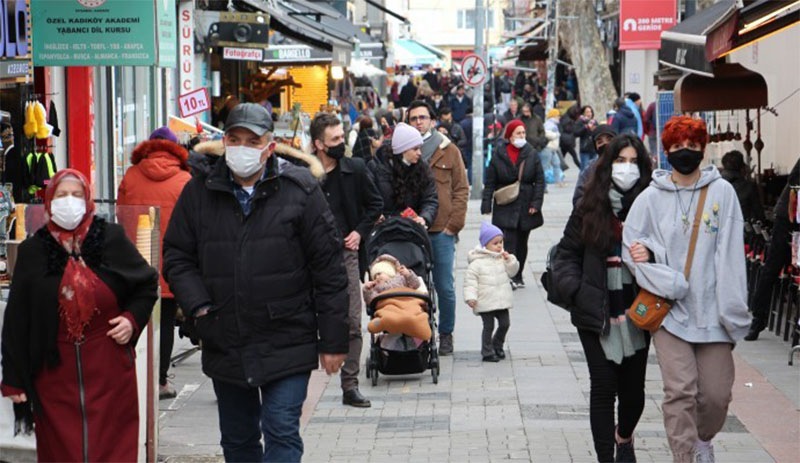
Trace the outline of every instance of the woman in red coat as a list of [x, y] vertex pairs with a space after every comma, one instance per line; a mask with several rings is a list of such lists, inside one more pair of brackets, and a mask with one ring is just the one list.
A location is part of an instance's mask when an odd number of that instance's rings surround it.
[[[131, 158], [132, 166], [127, 170], [119, 187], [117, 204], [121, 206], [130, 205], [160, 206], [160, 240], [162, 240], [176, 202], [185, 185], [191, 178], [188, 163], [188, 151], [177, 143], [177, 136], [168, 127], [161, 127], [153, 132], [148, 140], [138, 145], [134, 150]], [[160, 277], [161, 292], [160, 367], [159, 373], [160, 399], [176, 397], [176, 392], [168, 383], [168, 371], [174, 340], [174, 328], [177, 305], [166, 281]]]
[[2, 340], [2, 394], [14, 402], [15, 432], [30, 432], [35, 424], [38, 461], [100, 461], [135, 462], [138, 454], [138, 403], [134, 349], [139, 334], [146, 324], [157, 297], [157, 272], [150, 267], [119, 226], [95, 217], [90, 185], [80, 172], [66, 168], [54, 176], [45, 192], [45, 208], [49, 222], [20, 245], [3, 325]]

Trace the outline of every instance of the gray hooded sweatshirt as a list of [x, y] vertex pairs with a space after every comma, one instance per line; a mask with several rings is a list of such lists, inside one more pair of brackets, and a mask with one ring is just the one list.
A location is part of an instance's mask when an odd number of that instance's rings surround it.
[[[638, 196], [631, 208], [624, 224], [622, 257], [639, 286], [653, 293], [674, 301], [672, 308], [661, 326], [674, 335], [690, 343], [737, 342], [745, 336], [750, 324], [747, 302], [746, 269], [743, 236], [743, 217], [735, 191], [731, 185], [722, 178], [715, 166], [709, 166], [701, 169], [701, 176], [696, 186], [683, 187], [674, 185], [667, 170], [654, 171], [650, 186]], [[700, 188], [708, 186], [693, 262], [688, 283], [683, 273], [691, 235], [691, 230], [699, 200]], [[653, 256], [654, 263], [634, 263], [629, 252], [630, 246], [637, 241], [648, 248]], [[688, 227], [684, 227], [682, 207], [687, 209]]]

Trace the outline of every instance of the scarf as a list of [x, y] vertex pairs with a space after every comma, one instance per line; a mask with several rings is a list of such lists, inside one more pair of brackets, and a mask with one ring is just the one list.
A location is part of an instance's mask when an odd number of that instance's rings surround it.
[[45, 209], [49, 217], [51, 213], [50, 207], [55, 195], [55, 191], [60, 183], [67, 178], [71, 180], [77, 179], [83, 186], [86, 204], [86, 212], [80, 224], [73, 230], [66, 230], [49, 220], [46, 226], [48, 230], [54, 238], [66, 251], [68, 255], [62, 278], [58, 291], [59, 310], [62, 320], [65, 322], [69, 338], [74, 341], [82, 339], [84, 329], [89, 323], [92, 317], [98, 310], [95, 298], [95, 289], [98, 279], [85, 263], [81, 254], [81, 245], [86, 237], [94, 217], [94, 206], [88, 181], [84, 175], [75, 169], [65, 169], [56, 173], [47, 187], [45, 194]]
[[521, 150], [512, 144], [507, 142], [506, 147], [506, 151], [513, 165], [515, 166], [517, 165], [520, 153]]
[[444, 140], [442, 134], [435, 130], [431, 130], [429, 138], [425, 139], [421, 148], [422, 154], [422, 160], [429, 164], [431, 159], [433, 155], [439, 147]]

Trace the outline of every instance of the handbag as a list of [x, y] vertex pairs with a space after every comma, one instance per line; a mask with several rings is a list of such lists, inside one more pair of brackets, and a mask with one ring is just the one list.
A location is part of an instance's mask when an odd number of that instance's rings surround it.
[[519, 173], [517, 181], [496, 190], [493, 195], [494, 200], [497, 205], [506, 205], [515, 201], [519, 195], [521, 179], [524, 171], [524, 166], [526, 161], [523, 160], [519, 168]]
[[[653, 333], [659, 329], [661, 324], [672, 306], [672, 302], [660, 296], [654, 294], [643, 288], [641, 288], [635, 300], [627, 311], [627, 317], [636, 327]], [[705, 201], [708, 188], [707, 186], [702, 188], [698, 202], [697, 210], [693, 224], [691, 237], [684, 269], [684, 274], [688, 282], [692, 263]]]

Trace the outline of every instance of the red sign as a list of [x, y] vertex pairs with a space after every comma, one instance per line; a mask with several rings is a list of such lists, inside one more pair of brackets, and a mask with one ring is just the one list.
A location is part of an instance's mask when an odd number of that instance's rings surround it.
[[722, 56], [733, 48], [733, 42], [736, 35], [738, 22], [738, 16], [734, 14], [732, 16], [709, 33], [706, 40], [705, 55], [709, 63]]
[[461, 61], [467, 56], [474, 53], [474, 50], [464, 49], [454, 49], [450, 51], [451, 55], [451, 59], [455, 61]]
[[619, 25], [620, 41], [619, 50], [659, 50], [661, 43], [661, 32], [670, 29], [676, 24], [677, 10], [677, 0], [620, 0]]
[[181, 117], [186, 117], [203, 112], [210, 109], [209, 95], [207, 88], [202, 88], [179, 96], [178, 101]]

